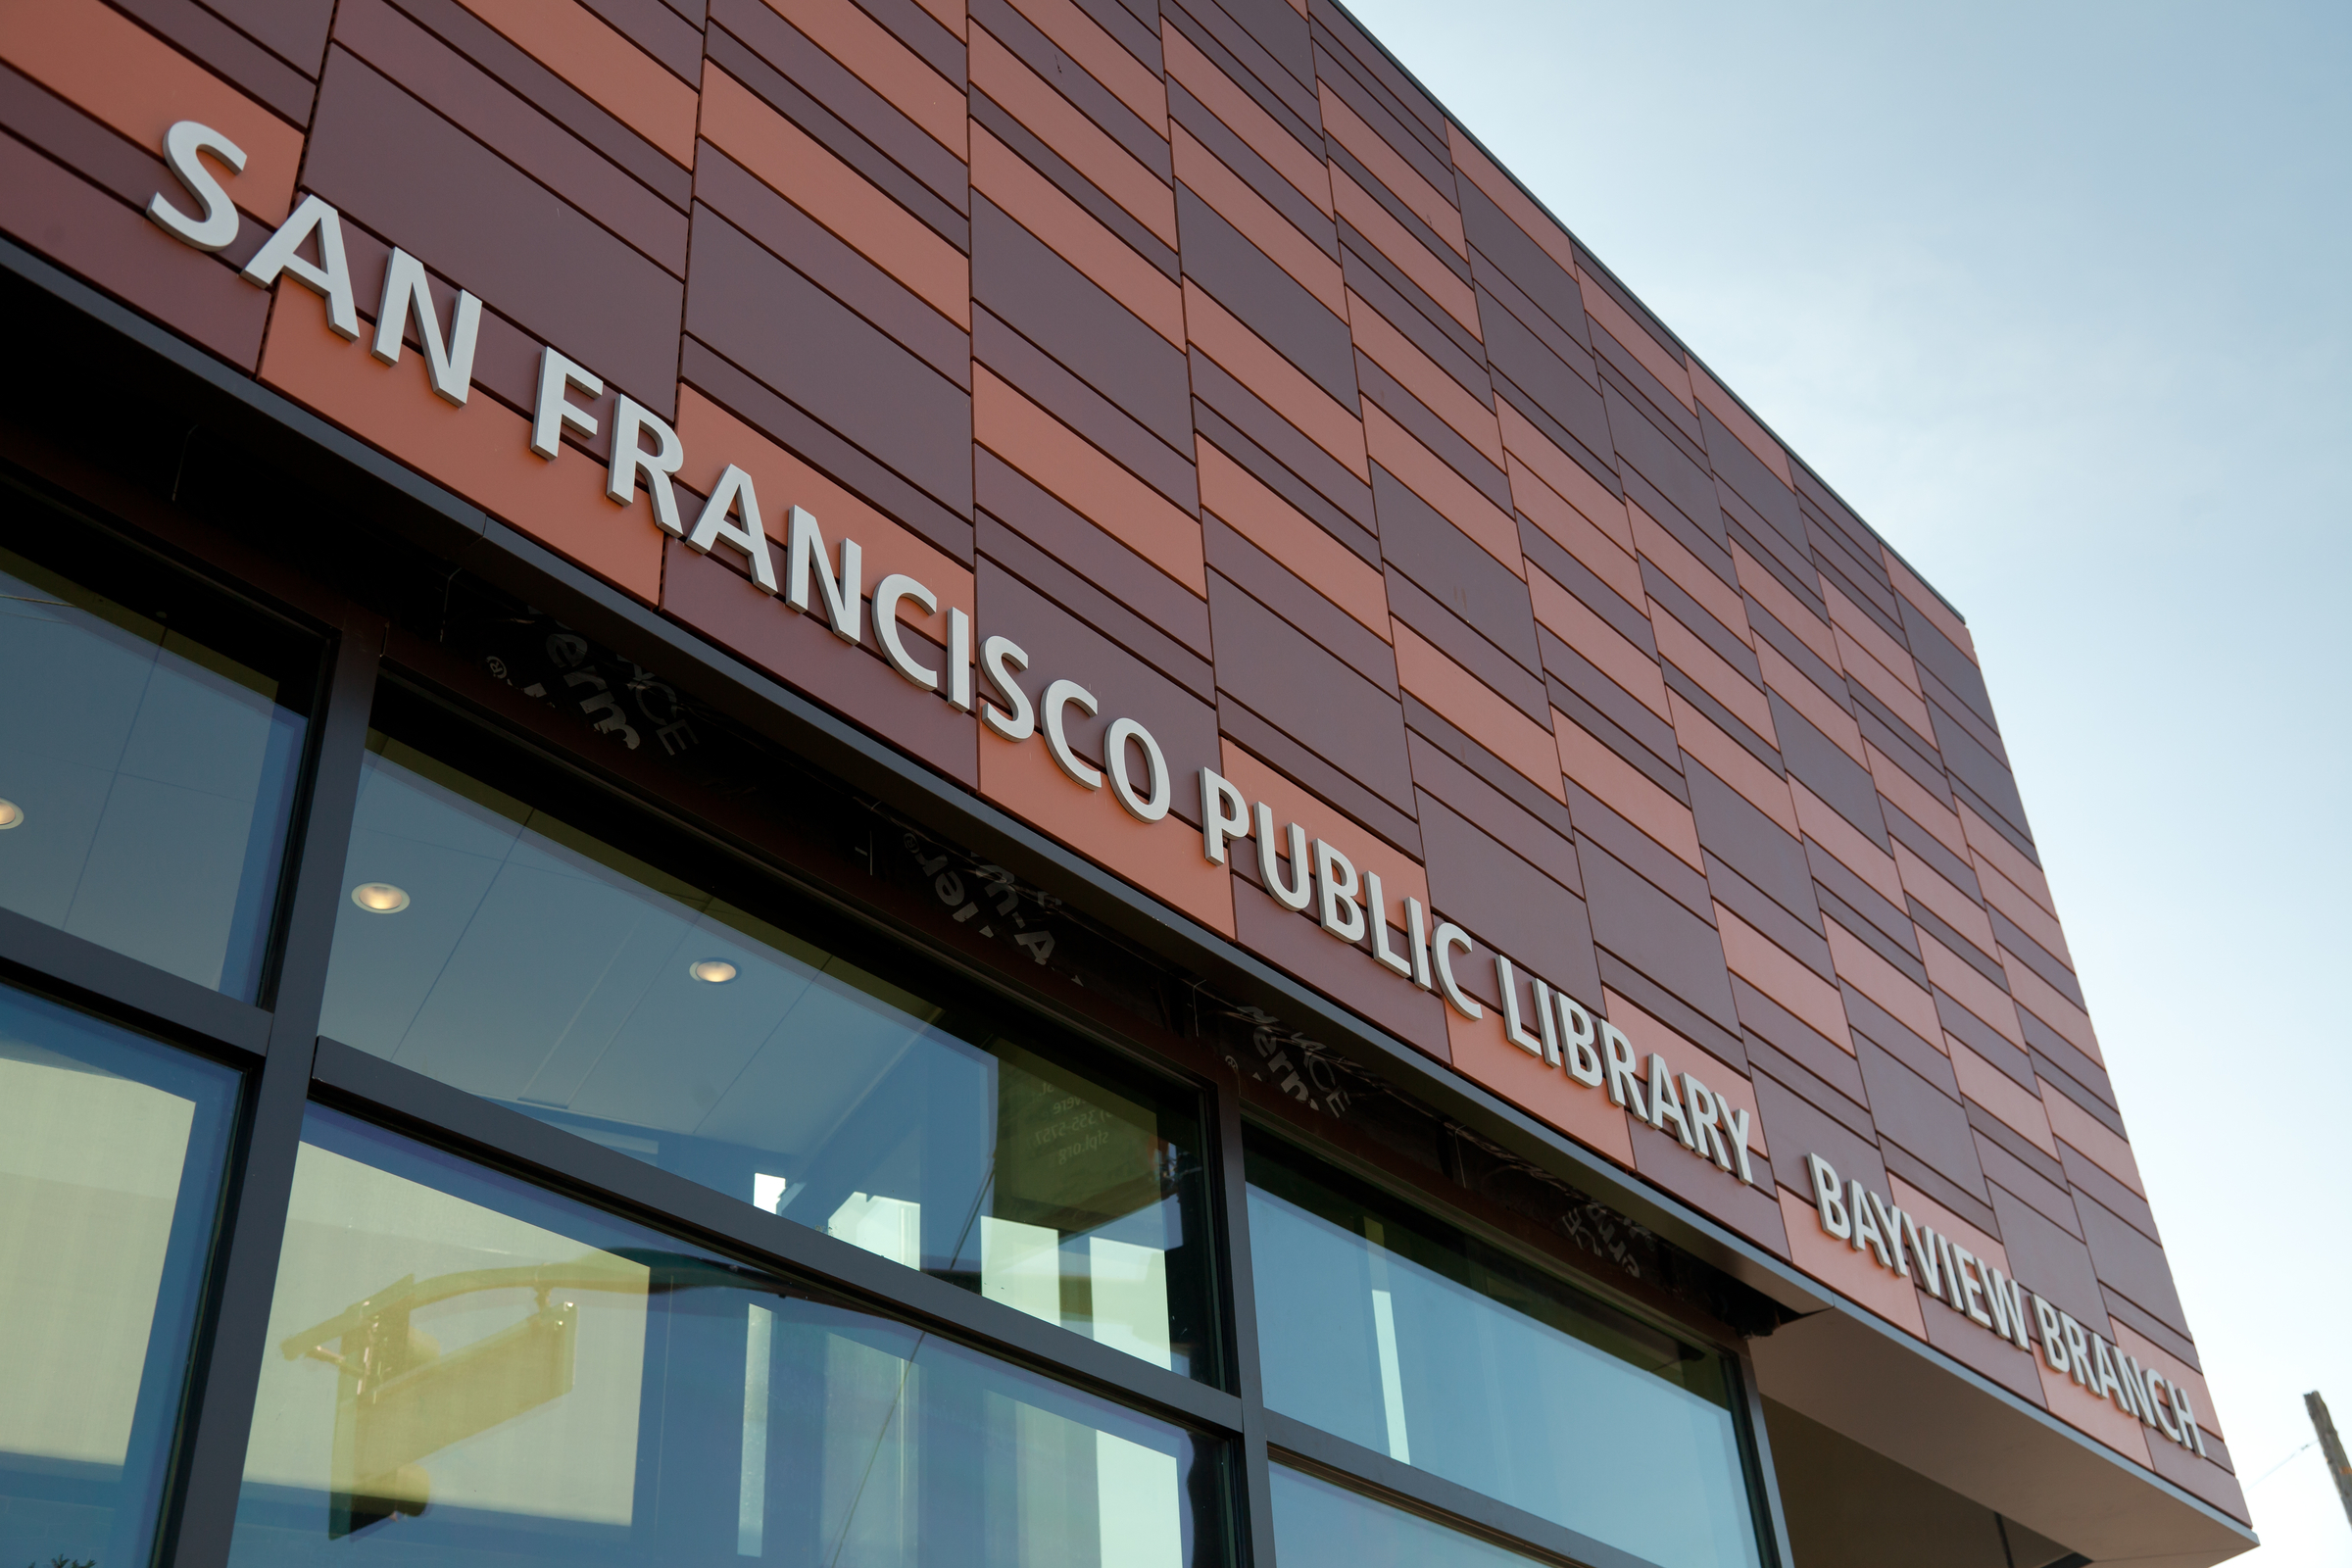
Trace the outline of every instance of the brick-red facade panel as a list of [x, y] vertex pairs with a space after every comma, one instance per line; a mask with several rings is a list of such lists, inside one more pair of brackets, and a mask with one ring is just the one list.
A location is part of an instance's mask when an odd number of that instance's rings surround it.
[[[1771, 1160], [1758, 1191], [1639, 1130], [1633, 1176], [1803, 1262], [1782, 1215], [1808, 1213], [1807, 1152], [1891, 1199], [1895, 1180], [2007, 1250], [2013, 1274], [2090, 1326], [2112, 1318], [2193, 1362], [2178, 1298], [1969, 632], [1833, 488], [1765, 431], [1618, 279], [1473, 147], [1437, 103], [1328, 0], [1077, 0], [1056, 11], [995, 0], [710, 1], [580, 0], [579, 25], [611, 29], [634, 88], [572, 82], [456, 0], [109, 0], [217, 112], [302, 132], [299, 186], [341, 209], [359, 313], [371, 318], [389, 246], [421, 259], [445, 313], [463, 288], [486, 307], [473, 385], [502, 420], [528, 415], [543, 344], [607, 378], [601, 420], [622, 392], [667, 419], [685, 385], [976, 576], [974, 640], [1001, 632], [1030, 652], [1029, 692], [1067, 675], [1102, 702], [1072, 742], [1095, 760], [1109, 717], [1141, 719], [1171, 766], [1175, 819], [1134, 833], [1195, 833], [1199, 769], [1244, 753], [1330, 808], [1325, 829], [1418, 863], [1437, 918], [1472, 933], [1464, 984], [1492, 997], [1496, 952], [1604, 1011], [1609, 997], [1750, 1078]], [[233, 270], [267, 236], [252, 217], [220, 258], [189, 251], [140, 215], [151, 194], [191, 203], [164, 161], [138, 113], [56, 55], [0, 71], [0, 230], [247, 373], [320, 317], [299, 284], [275, 303]], [[663, 564], [630, 590], [979, 796], [986, 740], [974, 718], [894, 672], [872, 637], [854, 650], [747, 583], [737, 555], [635, 536], [613, 547]], [[1232, 905], [1240, 946], [1443, 1063], [1496, 1016], [1471, 1021], [1268, 899], [1244, 840]], [[1933, 1343], [2037, 1402], [2023, 1357], [1931, 1313]], [[2201, 1495], [2234, 1496], [2211, 1464], [2163, 1452], [2159, 1467]], [[973, 387], [992, 388], [1016, 424], [975, 444]], [[508, 469], [469, 500], [528, 512]], [[702, 485], [734, 458], [697, 449], [684, 471]], [[761, 497], [780, 543], [790, 497]], [[602, 521], [652, 530], [644, 505]]]

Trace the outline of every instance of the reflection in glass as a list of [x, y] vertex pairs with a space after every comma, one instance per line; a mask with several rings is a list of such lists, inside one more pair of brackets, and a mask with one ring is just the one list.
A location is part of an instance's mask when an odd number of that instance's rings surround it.
[[1350, 1180], [1271, 1140], [1253, 1137], [1248, 1152], [1249, 1210], [1266, 1403], [1271, 1407], [1669, 1568], [1716, 1568], [1759, 1562], [1730, 1367], [1723, 1356], [1691, 1345], [1575, 1289], [1530, 1263]]
[[192, 1326], [219, 1201], [237, 1081], [233, 1072], [17, 991], [0, 987], [0, 1544], [19, 1560], [91, 1562], [106, 1568], [146, 1562], [190, 1352]]
[[[125, 551], [79, 540], [70, 572], [0, 548], [0, 669], [9, 672], [9, 702], [0, 711], [0, 800], [15, 822], [0, 834], [0, 906], [245, 1001], [257, 993], [306, 723], [279, 683], [308, 656], [285, 648], [285, 636], [229, 612], [191, 583]], [[28, 525], [11, 544], [67, 548], [52, 516], [0, 497], [0, 518]]]
[[749, 1560], [859, 1568], [959, 1567], [1180, 1568], [1212, 1559], [1216, 1531], [1195, 1528], [1195, 1467], [1214, 1471], [1184, 1433], [900, 1324], [317, 1107], [306, 1122], [230, 1561], [238, 1568], [335, 1562], [467, 1565], [725, 1565]]
[[533, 806], [404, 740], [372, 735], [339, 913], [322, 1031], [330, 1037], [519, 1109], [1163, 1366], [1204, 1377], [1205, 1266], [1198, 1136], [1185, 1096], [1069, 1066], [1030, 1023], [821, 911], [789, 905], [766, 879], [662, 846], [656, 828], [590, 798], [568, 797], [560, 816], [545, 801], [557, 785], [524, 777]]
[[1283, 1568], [1536, 1568], [1536, 1560], [1282, 1465], [1270, 1466], [1270, 1485], [1277, 1552]]

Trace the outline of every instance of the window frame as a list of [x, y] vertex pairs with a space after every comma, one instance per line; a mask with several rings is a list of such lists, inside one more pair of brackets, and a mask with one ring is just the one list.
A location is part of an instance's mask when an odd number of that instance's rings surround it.
[[[14, 911], [0, 910], [0, 966], [54, 974], [70, 986], [109, 1001], [122, 997], [132, 1009], [169, 1028], [184, 1021], [198, 1024], [201, 1037], [221, 1039], [239, 1053], [262, 1054], [284, 954], [295, 878], [319, 760], [336, 645], [347, 609], [339, 599], [281, 568], [270, 569], [249, 552], [146, 498], [109, 497], [137, 508], [136, 522], [116, 515], [45, 476], [0, 458], [0, 490], [25, 506], [57, 513], [61, 526], [85, 535], [95, 544], [145, 558], [158, 572], [187, 578], [194, 592], [218, 597], [226, 612], [268, 623], [278, 635], [309, 641], [316, 652], [308, 689], [296, 693], [305, 724], [269, 909], [257, 938], [260, 947], [252, 1001], [200, 984]], [[51, 931], [62, 941], [44, 945], [34, 932]], [[221, 1005], [208, 1008], [206, 995]]]
[[[1763, 1568], [1790, 1560], [1781, 1542], [1776, 1484], [1767, 1493], [1770, 1459], [1760, 1395], [1751, 1358], [1735, 1336], [1695, 1314], [1673, 1314], [1453, 1203], [1437, 1191], [1417, 1187], [1368, 1158], [1270, 1117], [1253, 1105], [1242, 1118], [1242, 1137], [1275, 1141], [1399, 1204], [1421, 1212], [1648, 1327], [1722, 1358], [1731, 1384], [1731, 1411], [1740, 1458], [1740, 1491], [1747, 1500]], [[1264, 1411], [1272, 1455], [1280, 1461], [1508, 1547], [1594, 1568], [1654, 1568], [1649, 1560], [1269, 1407]]]
[[[466, 769], [475, 755], [506, 753], [517, 772], [552, 771], [593, 814], [589, 820], [561, 819], [630, 857], [678, 846], [705, 863], [673, 871], [671, 862], [648, 858], [648, 863], [764, 917], [757, 893], [769, 889], [853, 925], [857, 933], [841, 950], [853, 964], [866, 965], [875, 954], [904, 955], [915, 971], [934, 970], [948, 983], [950, 1011], [970, 1001], [1035, 1021], [1041, 1057], [1066, 1068], [1089, 1053], [1108, 1054], [1114, 1065], [1100, 1081], [1112, 1094], [1148, 1085], [1152, 1093], [1188, 1102], [1199, 1145], [1204, 1215], [1214, 1218], [1220, 1207], [1212, 1075], [1160, 1054], [1002, 972], [942, 946], [930, 932], [830, 883], [769, 843], [702, 819], [607, 766], [611, 760], [580, 748], [574, 733], [524, 730], [407, 664], [388, 659], [381, 664], [379, 687], [435, 710], [427, 720], [459, 735], [465, 755], [452, 759], [426, 751], [449, 765]], [[1203, 1308], [1210, 1318], [1206, 1373], [1166, 1373], [1214, 1391], [1233, 1392], [1234, 1362], [1222, 1237], [1213, 1227], [1202, 1240]], [[320, 1034], [318, 1043], [320, 1063], [334, 1063], [335, 1077], [321, 1064], [313, 1073], [323, 1084], [365, 1083], [368, 1093], [395, 1094], [383, 1078], [370, 1078], [348, 1058], [364, 1057], [409, 1077], [432, 1081]], [[1086, 1337], [1005, 1307], [1056, 1337], [1093, 1345]], [[806, 1222], [761, 1214], [801, 1233], [813, 1229]], [[550, 1123], [566, 1138], [611, 1152], [589, 1139]], [[723, 1202], [744, 1203], [743, 1198], [715, 1193]], [[643, 837], [632, 841], [625, 832], [640, 823]], [[1137, 1359], [1112, 1350], [1117, 1366]], [[607, 837], [606, 828], [619, 822], [624, 832]], [[777, 1248], [761, 1244], [760, 1251], [783, 1257]], [[891, 1263], [891, 1280], [909, 1271]], [[1073, 1365], [1074, 1350], [1055, 1359]], [[494, 775], [487, 787], [505, 789]], [[632, 1167], [645, 1163], [622, 1155]]]
[[[1222, 1523], [1234, 1568], [1272, 1568], [1270, 1466], [1278, 1461], [1538, 1558], [1608, 1568], [1649, 1568], [1640, 1559], [1265, 1409], [1259, 1366], [1243, 1144], [1246, 1123], [1289, 1140], [1549, 1271], [1564, 1264], [1449, 1206], [1435, 1186], [1410, 1185], [1266, 1114], [1257, 1086], [1192, 1042], [1132, 1032], [1095, 1004], [954, 946], [907, 909], [861, 900], [795, 864], [624, 758], [592, 753], [558, 718], [285, 562], [113, 475], [49, 450], [29, 468], [21, 439], [0, 441], [0, 475], [13, 485], [192, 574], [250, 609], [318, 635], [322, 650], [258, 1001], [250, 1005], [9, 911], [0, 911], [0, 978], [245, 1071], [244, 1085], [153, 1568], [225, 1568], [304, 1111], [314, 1100], [723, 1251], [767, 1261], [1030, 1369], [1187, 1427], [1221, 1448]], [[1126, 1065], [1198, 1094], [1210, 1215], [1211, 1291], [1221, 1338], [1222, 1387], [1159, 1368], [554, 1127], [318, 1036], [320, 1005], [376, 689], [387, 678], [411, 687], [468, 720], [832, 908]], [[1740, 1396], [1735, 1412], [1765, 1563], [1790, 1561], [1752, 1361], [1739, 1344], [1685, 1316], [1667, 1315], [1674, 1334], [1727, 1354]], [[489, 523], [508, 556], [491, 568], [503, 584], [594, 631], [643, 618], [600, 586]], [[746, 674], [670, 629], [680, 678], [722, 687]], [[784, 703], [778, 733], [808, 723], [814, 709], [756, 680], [727, 690], [732, 706]], [[1570, 1268], [1580, 1288], [1649, 1320], [1661, 1312]], [[820, 750], [810, 764], [859, 789], [858, 768]], [[334, 436], [326, 465], [368, 466], [365, 450]]]

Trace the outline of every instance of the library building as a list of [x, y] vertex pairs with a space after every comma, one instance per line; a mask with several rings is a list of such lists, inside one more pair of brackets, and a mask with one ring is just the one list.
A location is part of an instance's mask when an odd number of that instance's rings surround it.
[[2204, 1568], [2254, 1545], [2245, 1503], [1964, 617], [1687, 344], [1335, 0], [39, 0], [0, 13], [0, 656], [13, 695], [0, 712], [0, 1568]]

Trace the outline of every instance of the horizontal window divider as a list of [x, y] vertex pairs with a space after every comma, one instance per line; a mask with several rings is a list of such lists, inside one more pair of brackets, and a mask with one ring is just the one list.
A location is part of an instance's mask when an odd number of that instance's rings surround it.
[[[1419, 1511], [1446, 1516], [1446, 1521], [1516, 1549], [1530, 1548], [1584, 1568], [1658, 1568], [1651, 1561], [1271, 1409], [1263, 1417], [1274, 1462], [1288, 1462], [1352, 1489], [1380, 1494]], [[1594, 1441], [1606, 1441], [1606, 1433], [1595, 1432]]]
[[267, 1053], [272, 1013], [14, 911], [0, 909], [0, 974], [134, 1027], [163, 1034], [186, 1044], [212, 1043], [222, 1059], [247, 1067]]
[[1754, 1362], [1743, 1345], [1736, 1352], [1738, 1396], [1747, 1431], [1746, 1439], [1754, 1460], [1748, 1471], [1751, 1497], [1756, 1516], [1766, 1527], [1767, 1568], [1793, 1568], [1795, 1557], [1788, 1534], [1782, 1491], [1771, 1446], [1767, 1418]]
[[402, 1130], [460, 1147], [586, 1196], [622, 1206], [641, 1222], [705, 1241], [726, 1250], [763, 1255], [819, 1283], [1054, 1377], [1230, 1441], [1242, 1432], [1243, 1402], [1234, 1396], [905, 1266], [701, 1184], [323, 1036], [318, 1039], [312, 1082], [323, 1103], [386, 1115]]
[[1244, 1418], [1237, 1478], [1245, 1501], [1238, 1529], [1246, 1564], [1272, 1565], [1278, 1560], [1269, 1499], [1270, 1483], [1255, 1283], [1249, 1223], [1247, 1172], [1242, 1108], [1238, 1091], [1230, 1081], [1213, 1084], [1211, 1094], [1216, 1122], [1215, 1152], [1221, 1177], [1216, 1185], [1217, 1225], [1232, 1315], [1225, 1326], [1234, 1384], [1243, 1396]]

